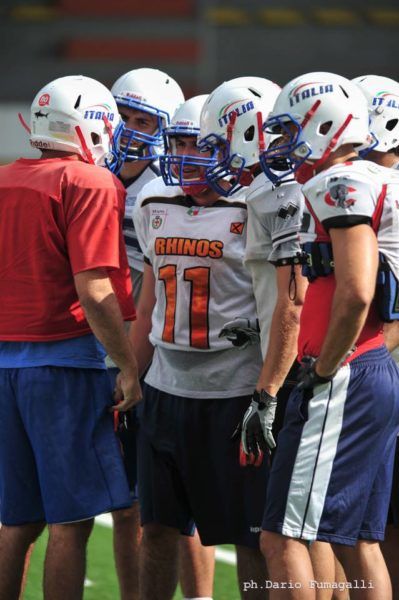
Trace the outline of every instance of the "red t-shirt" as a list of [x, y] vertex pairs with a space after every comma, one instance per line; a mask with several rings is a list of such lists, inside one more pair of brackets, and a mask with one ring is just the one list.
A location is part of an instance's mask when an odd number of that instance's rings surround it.
[[127, 321], [135, 317], [130, 276], [122, 232], [125, 196], [125, 190], [118, 180], [106, 169], [85, 163], [72, 157], [48, 159], [21, 159], [0, 168], [0, 341], [45, 341], [66, 339], [81, 336], [91, 331], [79, 302], [74, 283], [74, 275], [83, 271], [99, 268], [107, 268], [124, 317]]
[[[308, 287], [304, 304], [301, 315], [299, 339], [298, 338], [299, 360], [301, 360], [303, 356], [308, 355], [316, 357], [320, 355], [324, 340], [326, 336], [331, 316], [331, 310], [336, 283], [334, 275], [330, 275], [326, 277], [319, 277], [312, 283]], [[384, 342], [382, 331], [382, 324], [373, 302], [370, 308], [366, 322], [360, 334], [358, 339], [355, 343], [356, 349], [349, 357], [348, 362], [365, 352], [374, 348], [381, 346]]]

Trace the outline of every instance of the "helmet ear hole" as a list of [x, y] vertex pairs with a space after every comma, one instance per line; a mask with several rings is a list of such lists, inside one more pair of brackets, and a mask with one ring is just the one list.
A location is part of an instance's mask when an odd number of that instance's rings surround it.
[[322, 135], [327, 135], [330, 130], [332, 125], [332, 121], [328, 121], [323, 123], [319, 126], [319, 133]]
[[386, 124], [386, 128], [388, 131], [392, 131], [397, 125], [398, 123], [398, 119], [390, 119]]
[[244, 139], [249, 142], [250, 140], [251, 142], [254, 138], [255, 133], [255, 129], [253, 125], [252, 125], [245, 131], [244, 135]]
[[94, 145], [98, 145], [100, 142], [100, 136], [96, 133], [92, 132], [91, 134], [91, 138]]

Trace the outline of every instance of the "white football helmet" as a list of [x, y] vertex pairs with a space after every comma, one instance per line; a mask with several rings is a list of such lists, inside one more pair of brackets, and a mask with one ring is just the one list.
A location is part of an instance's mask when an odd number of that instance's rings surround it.
[[206, 177], [206, 169], [216, 165], [215, 152], [211, 149], [212, 157], [186, 154], [178, 154], [176, 144], [176, 138], [184, 136], [198, 138], [200, 131], [200, 116], [202, 108], [209, 95], [205, 94], [193, 97], [182, 104], [175, 113], [169, 125], [163, 132], [165, 150], [165, 154], [161, 156], [159, 161], [161, 174], [166, 185], [180, 185], [187, 194], [197, 194], [209, 187]]
[[32, 146], [41, 150], [58, 150], [77, 153], [87, 162], [103, 166], [111, 156], [110, 152], [113, 147], [113, 138], [116, 134], [120, 122], [120, 118], [115, 101], [110, 91], [99, 82], [91, 78], [79, 75], [62, 77], [51, 82], [45, 86], [38, 92], [31, 105], [30, 136], [30, 142]]
[[344, 77], [334, 74], [322, 72], [316, 72], [299, 76], [284, 86], [265, 125], [266, 131], [283, 134], [282, 142], [265, 151], [261, 158], [261, 165], [268, 177], [275, 181], [275, 177], [271, 176], [269, 162], [275, 158], [276, 154], [288, 157], [297, 180], [302, 183], [314, 176], [316, 168], [323, 164], [334, 150], [345, 144], [357, 144], [367, 146], [373, 141], [368, 129], [368, 118], [367, 103], [362, 93], [356, 85]]
[[139, 68], [128, 72], [120, 77], [114, 84], [111, 89], [118, 106], [124, 106], [157, 116], [157, 128], [152, 134], [144, 133], [138, 130], [125, 127], [121, 133], [120, 145], [122, 150], [123, 161], [148, 160], [154, 160], [164, 151], [162, 134], [163, 130], [170, 122], [172, 116], [180, 104], [184, 103], [184, 95], [176, 81], [167, 74], [159, 70], [151, 68]]
[[376, 143], [371, 149], [381, 152], [388, 152], [399, 146], [399, 83], [387, 77], [372, 75], [356, 77], [353, 81], [361, 90], [365, 96], [368, 104], [370, 122], [369, 126], [371, 133], [376, 137]]
[[[262, 125], [265, 119], [271, 110], [280, 91], [280, 86], [268, 80], [258, 77], [241, 77], [223, 83], [211, 93], [203, 108], [201, 115], [201, 122], [200, 143], [207, 147], [212, 146], [218, 151], [218, 165], [208, 172], [208, 180], [211, 186], [219, 193], [223, 195], [229, 195], [235, 191], [242, 185], [248, 185], [252, 178], [251, 167], [259, 163], [259, 154], [272, 142], [273, 136], [264, 133]], [[231, 185], [226, 191], [225, 186], [226, 178], [230, 180]]]

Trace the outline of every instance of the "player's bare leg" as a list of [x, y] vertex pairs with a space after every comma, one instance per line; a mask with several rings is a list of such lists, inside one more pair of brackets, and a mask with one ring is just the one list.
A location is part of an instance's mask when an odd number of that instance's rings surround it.
[[177, 587], [178, 575], [178, 547], [180, 532], [176, 529], [152, 523], [144, 525], [143, 530], [143, 535], [140, 548], [139, 579], [140, 600], [171, 600]]
[[309, 583], [315, 580], [307, 542], [286, 537], [280, 534], [267, 531], [262, 531], [260, 542], [262, 552], [266, 560], [270, 580], [279, 584], [292, 582], [294, 589], [271, 589], [269, 594], [270, 600], [316, 600], [316, 590]]
[[399, 538], [399, 528], [392, 524], [388, 524], [385, 533], [385, 540], [381, 544], [381, 548], [388, 570], [391, 579], [393, 596], [394, 600], [399, 599], [399, 575], [398, 560]]
[[28, 574], [31, 556], [33, 551], [34, 546], [33, 542], [29, 547], [25, 557], [23, 574], [20, 593], [20, 600], [22, 600], [27, 581]]
[[16, 600], [19, 598], [24, 570], [25, 560], [26, 555], [30, 546], [38, 537], [45, 527], [45, 523], [33, 523], [20, 526], [1, 526], [0, 531], [0, 600]]
[[[313, 567], [314, 577], [316, 581], [325, 583], [342, 582], [346, 582], [345, 574], [341, 565], [335, 556], [333, 549], [329, 543], [317, 541], [309, 545], [309, 551]], [[331, 587], [324, 589], [319, 587], [316, 591], [316, 596], [317, 600], [348, 600], [348, 590], [335, 590]]]
[[213, 594], [213, 587], [215, 563], [215, 548], [212, 546], [202, 546], [197, 530], [193, 537], [181, 535], [179, 543], [179, 580], [184, 598], [211, 598]]
[[49, 525], [49, 539], [45, 558], [43, 587], [45, 600], [63, 600], [67, 599], [80, 600], [83, 596], [83, 590], [86, 567], [86, 547], [94, 522], [94, 518], [76, 523]]
[[362, 540], [358, 542], [354, 548], [338, 545], [334, 545], [334, 551], [342, 563], [349, 583], [357, 580], [361, 585], [363, 579], [366, 589], [350, 589], [350, 600], [392, 600], [392, 590], [391, 583], [387, 567], [378, 542]]
[[237, 558], [237, 573], [241, 598], [253, 600], [264, 600], [269, 597], [265, 589], [265, 582], [268, 578], [266, 563], [261, 551], [257, 549], [241, 546], [236, 546]]
[[[343, 566], [337, 557], [334, 554], [335, 558], [334, 560], [335, 564], [335, 581], [343, 584], [347, 582], [347, 578]], [[332, 598], [335, 600], [350, 600], [350, 594], [348, 590], [341, 590], [335, 589]]]
[[139, 549], [142, 534], [140, 524], [139, 505], [136, 501], [131, 508], [112, 512], [113, 522], [113, 539], [114, 553], [116, 568], [119, 584], [121, 600], [138, 600], [139, 596], [138, 586], [139, 584]]

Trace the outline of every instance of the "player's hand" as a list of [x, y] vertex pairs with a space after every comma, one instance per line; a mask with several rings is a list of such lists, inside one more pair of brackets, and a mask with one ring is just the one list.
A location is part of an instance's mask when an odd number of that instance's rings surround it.
[[142, 398], [142, 393], [136, 369], [131, 373], [122, 371], [117, 375], [114, 394], [115, 405], [111, 407], [110, 411], [127, 411], [133, 406], [140, 402]]
[[263, 389], [260, 393], [255, 390], [251, 403], [244, 415], [242, 423], [237, 431], [241, 435], [240, 452], [240, 464], [243, 466], [250, 465], [259, 466], [262, 462], [264, 454], [275, 448], [276, 444], [272, 433], [272, 429], [277, 403], [277, 399], [269, 394]]
[[233, 343], [233, 345], [241, 349], [245, 349], [250, 345], [259, 343], [260, 339], [259, 331], [260, 332], [258, 319], [250, 319], [242, 317], [237, 317], [232, 321], [225, 323], [219, 334], [219, 337], [224, 337]]
[[335, 374], [335, 371], [333, 374], [326, 376], [320, 376], [316, 371], [316, 358], [309, 356], [304, 356], [302, 359], [300, 368], [298, 372], [298, 382], [297, 389], [304, 390], [313, 389], [315, 385], [326, 383], [332, 380]]

